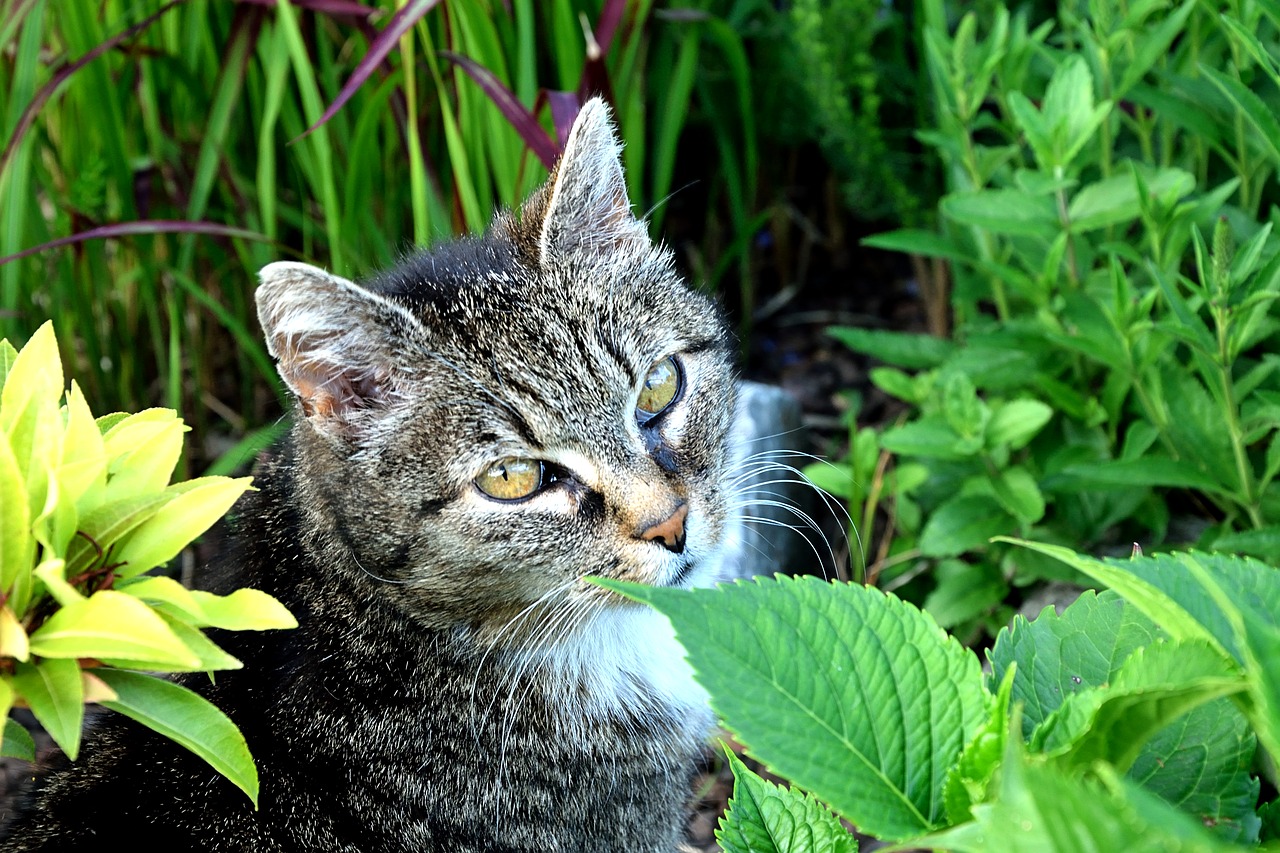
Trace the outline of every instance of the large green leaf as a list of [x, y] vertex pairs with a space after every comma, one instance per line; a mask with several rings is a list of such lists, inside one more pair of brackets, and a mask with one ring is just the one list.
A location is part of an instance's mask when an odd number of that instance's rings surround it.
[[950, 768], [983, 721], [985, 697], [977, 658], [940, 630], [928, 615], [892, 596], [862, 586], [825, 583], [813, 577], [777, 578], [704, 590], [657, 588], [600, 580], [599, 584], [652, 605], [670, 618], [701, 683], [709, 690], [713, 707], [753, 755], [854, 822], [863, 831], [888, 839], [909, 839], [944, 822], [943, 786]]
[[940, 209], [946, 216], [960, 224], [979, 227], [996, 233], [1040, 237], [1050, 237], [1058, 227], [1058, 218], [1051, 198], [1039, 197], [1014, 189], [993, 189], [948, 195], [941, 200]]
[[734, 795], [720, 821], [715, 837], [725, 853], [856, 853], [858, 847], [855, 839], [830, 812], [812, 797], [794, 789], [777, 786], [761, 778], [744, 765], [732, 752], [726, 751], [734, 779]]
[[37, 408], [46, 403], [56, 406], [63, 393], [64, 385], [62, 366], [52, 322], [45, 322], [29, 339], [10, 366], [0, 396], [0, 433], [11, 432], [21, 416], [30, 409], [34, 400]]
[[77, 757], [84, 711], [84, 688], [80, 667], [75, 660], [50, 659], [34, 663], [16, 663], [12, 683], [15, 693], [25, 700], [34, 715], [50, 736], [73, 761]]
[[257, 770], [247, 744], [239, 730], [225, 714], [202, 697], [179, 685], [143, 674], [101, 668], [96, 674], [117, 693], [117, 698], [102, 704], [143, 724], [192, 751], [247, 794], [256, 807], [259, 787]]
[[138, 661], [148, 661], [159, 667], [199, 668], [200, 658], [186, 647], [159, 615], [138, 599], [112, 590], [102, 590], [82, 601], [62, 607], [30, 636], [30, 650], [35, 655], [51, 658], [121, 658]]
[[12, 586], [22, 576], [29, 573], [33, 566], [36, 544], [30, 528], [31, 519], [24, 479], [5, 436], [0, 433], [0, 592], [7, 594]]
[[947, 849], [960, 853], [1110, 853], [1115, 850], [1130, 853], [1217, 853], [1237, 849], [1213, 837], [1193, 819], [1117, 776], [1103, 764], [1094, 769], [1101, 781], [1088, 781], [1061, 772], [1058, 768], [1025, 757], [1015, 737], [1009, 743], [999, 778], [999, 790], [993, 802], [973, 806], [974, 821], [913, 841], [912, 848]]
[[[1127, 172], [1085, 186], [1073, 197], [1068, 211], [1073, 231], [1079, 232], [1103, 228], [1136, 220], [1141, 212], [1140, 190], [1134, 174]], [[1195, 190], [1195, 177], [1189, 173], [1178, 169], [1166, 168], [1144, 177], [1146, 191], [1153, 196], [1169, 195], [1179, 198]]]
[[[1023, 709], [1024, 736], [1030, 736], [1067, 701], [1083, 700], [1078, 710], [1090, 724], [1104, 696], [1098, 692], [1085, 699], [1083, 694], [1105, 685], [1133, 687], [1135, 677], [1149, 681], [1114, 704], [1093, 737], [1115, 737], [1128, 723], [1124, 704], [1135, 701], [1134, 694], [1154, 689], [1161, 677], [1145, 657], [1129, 665], [1132, 655], [1158, 643], [1166, 652], [1157, 662], [1184, 668], [1182, 674], [1165, 672], [1164, 680], [1174, 685], [1191, 680], [1190, 661], [1168, 651], [1184, 648], [1184, 644], [1167, 644], [1167, 635], [1142, 612], [1110, 590], [1099, 594], [1086, 592], [1060, 615], [1048, 609], [1032, 622], [1019, 617], [999, 635], [989, 655], [993, 681], [1014, 670], [1013, 697]], [[1214, 825], [1218, 835], [1244, 840], [1256, 838], [1257, 826], [1252, 810], [1259, 783], [1248, 774], [1255, 743], [1243, 715], [1229, 700], [1221, 699], [1196, 707], [1156, 731], [1132, 759], [1129, 775], [1155, 794]], [[1155, 697], [1162, 703], [1178, 697]], [[1134, 670], [1122, 678], [1126, 664]]]

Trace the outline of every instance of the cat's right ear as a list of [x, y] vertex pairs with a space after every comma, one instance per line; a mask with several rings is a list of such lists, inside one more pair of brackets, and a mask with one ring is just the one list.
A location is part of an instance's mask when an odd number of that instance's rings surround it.
[[400, 306], [349, 281], [303, 263], [279, 262], [263, 267], [255, 295], [259, 317], [269, 353], [276, 359], [279, 375], [300, 401], [305, 416], [321, 431], [341, 437], [350, 437], [359, 413], [383, 407], [400, 395], [405, 377], [398, 372], [396, 352], [401, 352], [419, 327], [417, 319]]

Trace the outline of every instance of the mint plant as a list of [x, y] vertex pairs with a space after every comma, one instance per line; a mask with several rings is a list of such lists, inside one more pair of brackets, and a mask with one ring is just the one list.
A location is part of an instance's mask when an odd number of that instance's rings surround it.
[[901, 844], [903, 849], [1078, 851], [1113, 848], [1121, 839], [1141, 850], [1229, 850], [1272, 838], [1264, 820], [1276, 807], [1260, 803], [1255, 766], [1272, 775], [1280, 745], [1276, 697], [1280, 676], [1280, 573], [1257, 560], [1196, 552], [1100, 561], [1051, 544], [1004, 542], [1061, 562], [1111, 590], [1087, 593], [1060, 614], [1048, 607], [1033, 620], [1016, 618], [987, 653], [990, 672], [984, 676], [978, 659], [913, 605], [869, 587], [782, 576], [708, 589], [686, 590], [598, 582], [668, 615], [717, 714], [751, 756], [794, 784], [787, 789], [764, 782], [731, 757], [736, 791], [717, 838], [728, 851], [852, 850], [852, 840], [835, 817], [847, 819], [864, 834]]
[[34, 759], [31, 737], [8, 714], [13, 707], [26, 706], [72, 760], [78, 756], [85, 703], [96, 703], [132, 718], [195, 752], [257, 802], [258, 774], [242, 734], [222, 712], [193, 691], [148, 673], [228, 670], [242, 665], [204, 636], [201, 629], [258, 630], [296, 627], [296, 621], [278, 601], [262, 592], [244, 588], [224, 597], [187, 589], [167, 576], [146, 573], [165, 564], [224, 514], [250, 486], [250, 478], [206, 477], [170, 484], [186, 428], [173, 410], [158, 409], [94, 418], [76, 382], [67, 392], [52, 323], [45, 323], [19, 352], [0, 339], [0, 709], [6, 717], [0, 748], [4, 755]]
[[867, 244], [945, 261], [951, 270], [952, 338], [844, 328], [830, 330], [839, 341], [882, 362], [870, 374], [874, 385], [911, 406], [907, 420], [868, 435], [852, 434], [847, 457], [833, 469], [810, 465], [807, 475], [848, 501], [871, 544], [864, 573], [918, 601], [966, 637], [993, 633], [1008, 619], [1016, 589], [1044, 579], [1079, 580], [1075, 570], [988, 538], [1015, 535], [1094, 551], [1195, 545], [1280, 560], [1280, 376], [1277, 372], [1275, 302], [1280, 293], [1280, 243], [1262, 210], [1276, 201], [1277, 127], [1266, 104], [1280, 93], [1280, 5], [1201, 3], [1169, 5], [1060, 4], [1056, 20], [1037, 22], [999, 6], [984, 17], [968, 12], [953, 32], [932, 19], [922, 35], [937, 125], [922, 135], [946, 169], [948, 193], [939, 201], [937, 229], [904, 229], [870, 238]]

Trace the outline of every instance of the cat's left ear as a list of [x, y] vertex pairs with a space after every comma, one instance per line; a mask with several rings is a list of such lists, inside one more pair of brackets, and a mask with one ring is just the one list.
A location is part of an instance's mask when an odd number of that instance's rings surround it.
[[409, 377], [404, 374], [404, 353], [421, 329], [417, 319], [404, 308], [341, 277], [303, 263], [279, 262], [263, 267], [255, 299], [268, 350], [275, 359], [281, 378], [297, 397], [308, 420], [320, 431], [343, 438], [355, 437], [363, 412], [384, 408], [400, 395]]
[[621, 146], [615, 132], [609, 108], [602, 99], [594, 98], [583, 106], [572, 128], [563, 154], [548, 181], [548, 191], [539, 240], [540, 257], [544, 259], [580, 249], [594, 250], [608, 249], [637, 251], [651, 246], [646, 226], [633, 215], [620, 159]]

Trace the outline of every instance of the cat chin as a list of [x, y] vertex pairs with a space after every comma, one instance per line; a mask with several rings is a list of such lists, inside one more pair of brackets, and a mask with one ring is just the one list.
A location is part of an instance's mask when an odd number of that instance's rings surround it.
[[550, 651], [551, 685], [576, 685], [570, 693], [554, 698], [576, 707], [565, 709], [591, 719], [660, 715], [677, 719], [688, 734], [700, 739], [710, 730], [713, 721], [706, 691], [694, 680], [693, 671], [667, 617], [646, 607], [607, 607], [597, 612], [570, 637]]

